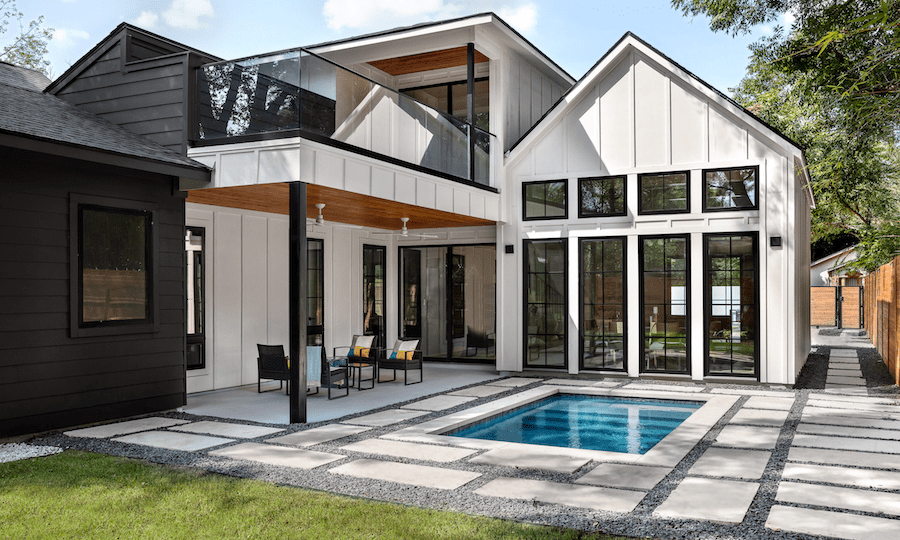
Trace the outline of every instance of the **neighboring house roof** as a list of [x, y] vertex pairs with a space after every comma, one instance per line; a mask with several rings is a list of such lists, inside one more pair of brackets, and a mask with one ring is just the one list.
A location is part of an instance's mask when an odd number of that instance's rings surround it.
[[[22, 69], [3, 63], [0, 67], [0, 105], [4, 113], [0, 116], [0, 145], [95, 161], [110, 162], [110, 159], [104, 159], [82, 152], [87, 150], [98, 151], [111, 157], [115, 155], [120, 158], [115, 164], [177, 176], [209, 180], [209, 167], [113, 124], [52, 95], [37, 90], [35, 84], [39, 79], [32, 75], [22, 75]], [[150, 166], [150, 162], [169, 166], [164, 168]], [[136, 166], [134, 162], [145, 162], [145, 166]], [[72, 152], [73, 149], [81, 149], [82, 153]]]
[[0, 61], [0, 84], [22, 88], [41, 92], [51, 83], [50, 79], [43, 74], [37, 71], [17, 66]]
[[858, 253], [856, 253], [857, 245], [854, 245], [812, 262], [810, 265], [811, 269], [817, 266], [827, 266], [828, 269], [840, 269], [858, 258]]

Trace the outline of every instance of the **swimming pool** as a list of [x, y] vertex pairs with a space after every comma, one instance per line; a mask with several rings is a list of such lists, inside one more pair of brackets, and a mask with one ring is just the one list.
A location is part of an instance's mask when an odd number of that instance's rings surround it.
[[639, 399], [569, 394], [557, 394], [445, 434], [449, 436], [570, 448], [575, 448], [643, 455], [676, 428], [696, 410], [702, 406], [703, 402]]

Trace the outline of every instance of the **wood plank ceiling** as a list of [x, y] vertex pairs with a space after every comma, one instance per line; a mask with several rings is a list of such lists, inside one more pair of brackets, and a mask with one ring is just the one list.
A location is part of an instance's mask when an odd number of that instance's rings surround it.
[[[393, 76], [467, 65], [467, 46], [448, 49], [368, 62], [372, 66]], [[475, 63], [489, 62], [489, 58], [475, 50]]]
[[[399, 230], [402, 224], [400, 218], [409, 217], [408, 229], [477, 226], [494, 225], [493, 221], [456, 214], [387, 200], [322, 186], [308, 184], [307, 189], [307, 218], [315, 218], [318, 212], [315, 203], [326, 203], [323, 214], [326, 221], [390, 230]], [[289, 215], [289, 188], [287, 183], [276, 183], [222, 188], [192, 190], [188, 192], [187, 202]]]

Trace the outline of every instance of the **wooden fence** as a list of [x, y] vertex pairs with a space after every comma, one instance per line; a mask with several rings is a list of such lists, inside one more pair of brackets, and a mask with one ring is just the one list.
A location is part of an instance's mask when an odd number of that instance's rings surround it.
[[869, 337], [884, 360], [896, 383], [900, 385], [900, 271], [895, 271], [895, 267], [900, 269], [900, 256], [889, 262], [868, 275], [863, 279], [864, 295], [864, 327]]

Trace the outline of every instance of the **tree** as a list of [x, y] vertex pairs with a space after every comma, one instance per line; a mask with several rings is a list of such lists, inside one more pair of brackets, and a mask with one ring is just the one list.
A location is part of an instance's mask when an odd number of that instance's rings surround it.
[[11, 42], [0, 46], [0, 61], [39, 71], [49, 76], [50, 72], [50, 63], [43, 58], [47, 53], [47, 46], [52, 36], [53, 29], [47, 28], [42, 28], [43, 15], [25, 25], [23, 13], [19, 12], [15, 0], [0, 0], [0, 36], [8, 32], [12, 21], [18, 26], [18, 33], [14, 35]]

